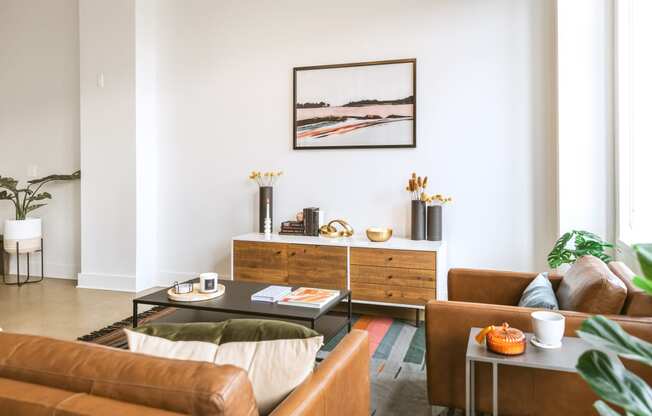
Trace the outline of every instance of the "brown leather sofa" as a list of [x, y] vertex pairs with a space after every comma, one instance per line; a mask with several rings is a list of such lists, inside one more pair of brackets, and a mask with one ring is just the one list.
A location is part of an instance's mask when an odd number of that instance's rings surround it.
[[[62, 341], [41, 337], [0, 332], [0, 414], [16, 416], [74, 416], [83, 415], [106, 416], [130, 416], [171, 415], [252, 416], [258, 414], [251, 385], [244, 371], [234, 366], [158, 358], [86, 343]], [[351, 415], [368, 416], [370, 407], [369, 357], [368, 339], [366, 331], [352, 330], [306, 380], [271, 413], [275, 416], [300, 415], [328, 416]]]
[[[526, 273], [465, 269], [450, 269], [448, 276], [449, 301], [430, 301], [426, 307], [427, 377], [430, 404], [461, 409], [465, 408], [465, 354], [470, 328], [507, 322], [512, 326], [532, 333], [530, 314], [534, 309], [513, 306], [518, 304], [522, 293], [537, 273]], [[592, 405], [597, 398], [579, 375], [575, 374], [506, 366], [499, 366], [499, 411], [501, 415], [596, 415]], [[630, 290], [621, 315], [607, 316], [620, 324], [628, 333], [652, 342], [652, 304], [649, 298], [639, 290]], [[476, 410], [491, 413], [491, 396], [492, 382], [490, 365], [479, 362], [476, 366]], [[589, 315], [583, 312], [560, 311], [566, 318], [565, 336], [574, 336], [580, 325]], [[633, 274], [623, 263], [613, 263], [608, 266], [630, 289]], [[649, 367], [628, 361], [627, 366], [645, 379], [648, 383], [652, 383], [652, 372]], [[549, 276], [554, 288], [558, 287], [563, 277], [559, 276]]]

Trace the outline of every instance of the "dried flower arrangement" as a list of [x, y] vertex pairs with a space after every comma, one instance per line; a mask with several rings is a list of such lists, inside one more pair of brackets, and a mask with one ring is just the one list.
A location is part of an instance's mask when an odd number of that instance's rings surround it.
[[417, 176], [413, 171], [409, 180], [408, 179], [408, 184], [405, 189], [409, 192], [411, 200], [421, 200], [422, 196], [427, 186], [428, 180], [427, 176], [423, 178], [421, 176]]
[[279, 177], [284, 173], [281, 171], [273, 172], [266, 172], [262, 173], [257, 171], [252, 171], [250, 175], [249, 174], [249, 179], [254, 180], [260, 187], [267, 186], [274, 186]]
[[446, 197], [440, 194], [430, 195], [423, 193], [421, 196], [421, 200], [425, 202], [426, 202], [427, 205], [444, 205], [452, 202], [452, 197]]

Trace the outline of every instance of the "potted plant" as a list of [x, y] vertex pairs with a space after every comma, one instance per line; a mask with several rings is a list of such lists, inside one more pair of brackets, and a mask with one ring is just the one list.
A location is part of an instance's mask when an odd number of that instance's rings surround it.
[[[652, 414], [652, 390], [643, 379], [624, 367], [618, 356], [652, 366], [652, 344], [646, 341], [628, 334], [616, 323], [602, 316], [594, 316], [583, 322], [578, 334], [582, 338], [600, 349], [586, 351], [580, 358], [576, 366], [579, 373], [598, 396], [602, 399], [595, 402], [594, 407], [601, 416], [618, 416], [621, 414], [613, 409], [608, 403], [624, 410], [626, 415], [633, 415], [640, 416]], [[644, 275], [633, 278], [633, 283], [645, 291], [648, 295], [652, 295], [652, 244], [634, 246]], [[603, 351], [611, 351], [612, 355], [608, 355]]]
[[13, 178], [0, 176], [0, 200], [10, 201], [14, 204], [15, 212], [15, 220], [5, 220], [4, 227], [4, 250], [10, 253], [16, 253], [17, 242], [20, 249], [20, 253], [31, 252], [41, 248], [42, 225], [40, 218], [28, 218], [29, 214], [37, 209], [47, 205], [44, 201], [53, 198], [49, 192], [41, 192], [42, 187], [50, 182], [76, 180], [80, 178], [80, 170], [68, 175], [51, 175], [38, 179], [29, 180], [26, 186], [20, 187], [18, 181]]
[[600, 259], [606, 263], [610, 262], [612, 259], [605, 251], [614, 247], [614, 245], [603, 240], [595, 234], [587, 231], [573, 230], [561, 236], [556, 242], [553, 248], [547, 257], [548, 265], [554, 269], [559, 269], [561, 265], [572, 264], [579, 258], [586, 255], [591, 255]]

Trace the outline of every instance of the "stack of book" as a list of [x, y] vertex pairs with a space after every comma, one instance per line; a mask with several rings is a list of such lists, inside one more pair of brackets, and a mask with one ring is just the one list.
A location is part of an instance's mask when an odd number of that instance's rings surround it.
[[303, 221], [287, 221], [283, 222], [282, 221], [280, 235], [305, 235], [305, 229]]
[[319, 208], [315, 207], [303, 208], [303, 220], [305, 232], [305, 235], [310, 236], [319, 236], [319, 229], [320, 225], [319, 214]]
[[278, 302], [279, 305], [297, 306], [301, 307], [320, 308], [327, 304], [340, 295], [340, 292], [336, 290], [321, 289], [302, 287], [281, 298]]
[[293, 288], [285, 286], [268, 286], [268, 287], [251, 295], [251, 300], [256, 301], [274, 303], [287, 296], [291, 294]]

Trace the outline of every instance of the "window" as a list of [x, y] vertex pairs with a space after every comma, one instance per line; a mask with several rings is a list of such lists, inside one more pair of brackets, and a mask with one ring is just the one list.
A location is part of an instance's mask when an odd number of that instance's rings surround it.
[[616, 95], [616, 119], [618, 174], [617, 178], [619, 214], [619, 239], [626, 243], [652, 243], [652, 46], [652, 0], [618, 0], [616, 4], [616, 23], [615, 27], [616, 39], [615, 67]]

